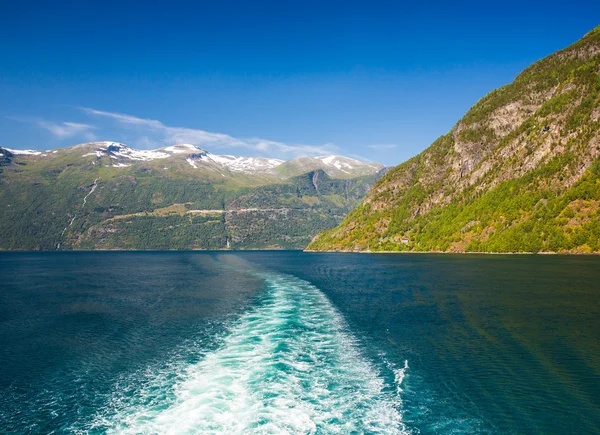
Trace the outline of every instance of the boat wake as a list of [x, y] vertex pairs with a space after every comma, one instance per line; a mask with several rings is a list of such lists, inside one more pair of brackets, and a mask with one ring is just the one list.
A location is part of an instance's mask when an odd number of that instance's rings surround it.
[[385, 434], [402, 434], [408, 431], [402, 422], [400, 384], [409, 365], [392, 371], [395, 381], [388, 382], [376, 365], [364, 356], [357, 340], [351, 333], [344, 319], [321, 291], [307, 282], [291, 276], [271, 273], [260, 273], [267, 286], [264, 297], [254, 308], [232, 323], [218, 348], [209, 352], [198, 362], [176, 362], [165, 369], [152, 373], [150, 382], [144, 382], [126, 395], [119, 393], [120, 385], [116, 386], [111, 405], [97, 416], [92, 425], [93, 430], [111, 433], [175, 434], [190, 433], [215, 434], [345, 434], [354, 433]]

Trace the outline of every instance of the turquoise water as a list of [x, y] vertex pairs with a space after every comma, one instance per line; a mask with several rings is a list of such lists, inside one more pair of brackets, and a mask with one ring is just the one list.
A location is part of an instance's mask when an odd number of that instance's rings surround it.
[[0, 254], [3, 278], [0, 290], [0, 413], [1, 433], [223, 434], [288, 434], [570, 433], [600, 433], [600, 257], [382, 255], [314, 254], [297, 252], [195, 253], [148, 253], [42, 253]]

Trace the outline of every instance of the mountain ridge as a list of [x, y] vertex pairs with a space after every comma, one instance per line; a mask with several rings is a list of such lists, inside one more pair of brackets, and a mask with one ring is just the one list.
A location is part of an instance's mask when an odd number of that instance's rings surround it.
[[[20, 150], [0, 146], [0, 150], [6, 150], [14, 155], [27, 156], [50, 157], [54, 154], [82, 149], [90, 149], [88, 153], [80, 155], [83, 157], [109, 157], [117, 160], [123, 168], [127, 161], [136, 162], [167, 159], [180, 155], [185, 156], [190, 166], [195, 167], [197, 160], [212, 163], [218, 166], [223, 166], [230, 170], [241, 172], [264, 172], [283, 179], [319, 169], [322, 169], [331, 176], [342, 178], [350, 178], [362, 175], [370, 175], [384, 168], [382, 164], [365, 162], [339, 155], [329, 155], [309, 157], [303, 156], [286, 160], [266, 157], [255, 157], [214, 154], [200, 147], [191, 144], [179, 143], [151, 150], [137, 149], [120, 142], [108, 141], [95, 141], [78, 144], [68, 147], [46, 150]], [[286, 169], [278, 170], [280, 165], [286, 165]]]

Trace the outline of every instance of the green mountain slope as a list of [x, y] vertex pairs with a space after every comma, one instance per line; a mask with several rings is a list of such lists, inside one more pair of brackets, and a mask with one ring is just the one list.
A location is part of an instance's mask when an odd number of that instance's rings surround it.
[[312, 250], [377, 251], [516, 252], [600, 252], [600, 26], [574, 44], [534, 64], [522, 72], [513, 83], [492, 92], [475, 104], [447, 135], [441, 137], [422, 153], [388, 172], [364, 199], [362, 204], [349, 214], [337, 228], [319, 234], [307, 248]]
[[0, 149], [0, 250], [133, 249], [259, 249], [270, 248], [302, 249], [320, 231], [335, 226], [353, 209], [381, 176], [375, 168], [367, 175], [346, 179], [332, 178], [322, 169], [294, 177], [282, 177], [272, 170], [283, 162], [272, 159], [248, 158], [214, 155], [190, 145], [179, 145], [152, 151], [138, 151], [117, 143], [90, 143], [53, 151], [39, 152]]

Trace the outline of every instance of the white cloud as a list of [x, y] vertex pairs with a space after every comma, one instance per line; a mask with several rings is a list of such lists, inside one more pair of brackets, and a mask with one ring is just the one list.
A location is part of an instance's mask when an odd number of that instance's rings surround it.
[[397, 145], [393, 144], [371, 144], [373, 145], [368, 145], [368, 149], [369, 148], [376, 150], [385, 150], [397, 148]]
[[95, 128], [94, 126], [86, 124], [70, 122], [64, 122], [60, 124], [42, 120], [37, 120], [35, 123], [40, 127], [50, 131], [52, 134], [60, 139], [70, 138], [76, 136], [82, 136], [89, 140], [93, 140], [95, 136], [90, 130]]
[[96, 137], [90, 130], [96, 129], [97, 127], [87, 124], [72, 122], [68, 122], [56, 123], [37, 118], [18, 117], [8, 116], [5, 118], [20, 122], [33, 124], [52, 133], [56, 138], [63, 139], [74, 137], [83, 137], [88, 140], [95, 140]]
[[209, 132], [204, 130], [181, 127], [168, 126], [157, 120], [141, 118], [126, 114], [102, 111], [90, 108], [80, 108], [86, 113], [93, 116], [108, 118], [116, 122], [125, 128], [136, 129], [141, 136], [137, 141], [138, 145], [145, 144], [149, 145], [159, 143], [163, 145], [170, 145], [176, 143], [190, 143], [194, 145], [225, 149], [230, 148], [245, 148], [263, 154], [292, 156], [305, 155], [317, 155], [330, 154], [339, 148], [332, 144], [326, 144], [319, 146], [296, 144], [287, 144], [280, 142], [258, 138], [236, 138], [226, 134]]

